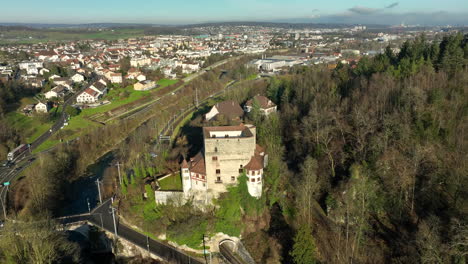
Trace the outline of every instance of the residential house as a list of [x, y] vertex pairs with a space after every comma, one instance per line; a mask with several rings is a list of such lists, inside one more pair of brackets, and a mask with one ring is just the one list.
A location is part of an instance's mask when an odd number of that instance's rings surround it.
[[35, 109], [35, 105], [34, 104], [30, 104], [28, 105], [27, 105], [22, 109], [23, 113], [27, 115], [31, 115], [32, 114], [34, 109]]
[[104, 96], [107, 92], [107, 85], [104, 81], [100, 80], [95, 82], [91, 85], [88, 87], [90, 88], [98, 93], [100, 96]]
[[223, 116], [229, 120], [241, 120], [242, 116], [243, 116], [244, 112], [238, 103], [233, 101], [234, 100], [229, 100], [221, 102], [220, 102], [214, 105], [209, 112], [205, 115], [205, 119], [208, 121], [216, 119], [221, 116]]
[[39, 88], [43, 87], [45, 80], [42, 78], [32, 77], [34, 78], [28, 78], [26, 82], [29, 86], [37, 88]]
[[58, 54], [54, 51], [41, 51], [39, 52], [38, 52], [34, 55], [36, 56], [38, 60], [43, 61], [58, 61], [59, 59], [59, 58]]
[[86, 104], [90, 103], [94, 103], [98, 101], [100, 97], [100, 93], [95, 90], [91, 89], [92, 88], [87, 88], [86, 90], [81, 93], [77, 96], [76, 101], [78, 103], [82, 103]]
[[200, 68], [199, 64], [197, 63], [184, 63], [180, 66], [182, 66], [182, 72], [185, 74], [187, 74], [195, 72], [199, 70]]
[[141, 81], [145, 81], [146, 80], [146, 76], [142, 74], [139, 74], [136, 78], [137, 80], [141, 82]]
[[249, 113], [251, 111], [255, 104], [257, 105], [260, 111], [263, 115], [267, 116], [272, 113], [277, 111], [277, 106], [270, 100], [267, 97], [258, 95], [252, 99], [247, 101], [244, 107], [245, 112]]
[[39, 102], [39, 103], [35, 105], [35, 111], [38, 113], [48, 113], [48, 112], [50, 109], [49, 105], [48, 104], [48, 103]]
[[134, 84], [134, 90], [139, 91], [144, 91], [152, 89], [156, 87], [157, 86], [155, 82], [156, 81], [146, 80], [145, 81], [141, 81]]
[[111, 83], [122, 83], [122, 74], [120, 73], [111, 73], [110, 75], [110, 79]]
[[64, 96], [68, 90], [65, 86], [61, 85], [58, 85], [49, 91], [44, 94], [46, 99], [56, 98], [60, 98], [64, 97]]
[[83, 75], [77, 73], [71, 77], [71, 80], [76, 83], [83, 82], [84, 80], [85, 79]]
[[59, 78], [54, 78], [53, 80], [54, 84], [59, 85], [64, 85], [68, 83], [70, 79], [66, 77], [61, 77]]
[[149, 58], [142, 57], [140, 58], [132, 58], [130, 61], [130, 65], [133, 67], [142, 67], [151, 64], [151, 59]]
[[50, 76], [49, 75], [49, 80], [53, 80], [59, 78], [61, 78], [61, 76], [54, 74]]

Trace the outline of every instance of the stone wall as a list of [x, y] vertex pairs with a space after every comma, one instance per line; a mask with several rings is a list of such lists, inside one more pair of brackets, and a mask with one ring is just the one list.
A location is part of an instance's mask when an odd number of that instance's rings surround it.
[[[231, 184], [236, 184], [240, 169], [248, 163], [254, 154], [256, 142], [255, 141], [255, 136], [250, 137], [238, 138], [205, 138], [205, 158], [207, 178], [207, 188], [215, 193], [226, 192], [226, 185]], [[218, 177], [220, 177], [221, 182], [217, 181]], [[219, 175], [216, 171], [219, 170]]]
[[183, 204], [184, 200], [184, 193], [181, 191], [155, 191], [155, 198], [156, 204], [167, 204], [168, 202], [172, 202], [179, 205]]

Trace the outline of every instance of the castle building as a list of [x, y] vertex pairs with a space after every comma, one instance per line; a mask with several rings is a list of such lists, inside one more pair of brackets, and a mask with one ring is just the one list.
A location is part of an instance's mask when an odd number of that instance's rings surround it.
[[207, 127], [203, 127], [204, 146], [202, 151], [187, 161], [184, 159], [181, 165], [181, 171], [184, 195], [187, 198], [193, 197], [195, 201], [207, 203], [220, 194], [227, 191], [227, 186], [237, 184], [237, 180], [239, 175], [245, 172], [247, 176], [247, 183], [249, 194], [254, 197], [258, 198], [262, 196], [263, 176], [263, 170], [266, 165], [267, 158], [263, 149], [256, 144], [256, 127], [252, 125], [247, 125], [241, 124], [237, 126], [229, 126]]

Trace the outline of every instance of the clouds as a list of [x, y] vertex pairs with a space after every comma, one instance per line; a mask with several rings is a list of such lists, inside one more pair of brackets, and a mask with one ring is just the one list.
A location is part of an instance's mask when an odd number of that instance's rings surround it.
[[361, 6], [355, 6], [351, 8], [348, 9], [348, 11], [354, 14], [363, 15], [369, 15], [378, 13], [384, 11], [388, 9], [391, 9], [399, 5], [399, 2], [395, 2], [383, 8], [373, 8]]
[[385, 9], [390, 9], [395, 7], [399, 5], [399, 2], [395, 2], [385, 7]]
[[371, 8], [360, 6], [357, 6], [350, 8], [347, 10], [353, 13], [364, 15], [373, 14], [379, 11], [379, 9]]

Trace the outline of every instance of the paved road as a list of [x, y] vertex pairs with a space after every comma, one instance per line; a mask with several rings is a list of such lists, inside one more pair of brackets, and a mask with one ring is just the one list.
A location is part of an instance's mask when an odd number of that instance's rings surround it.
[[[149, 238], [145, 235], [134, 230], [120, 222], [118, 216], [118, 211], [115, 215], [116, 219], [117, 233], [119, 238], [122, 238], [143, 249], [148, 250], [152, 253], [171, 263], [189, 264], [202, 264], [203, 262], [196, 258], [192, 257], [173, 247], [156, 240]], [[84, 221], [88, 221], [112, 233], [115, 232], [111, 210], [111, 200], [107, 200], [101, 205], [91, 211], [91, 214], [87, 214], [61, 218], [58, 220], [63, 224], [69, 224]]]
[[56, 132], [61, 129], [61, 128], [65, 122], [68, 116], [66, 112], [65, 111], [66, 107], [73, 103], [77, 96], [87, 88], [86, 84], [82, 89], [76, 92], [69, 98], [64, 102], [62, 106], [62, 110], [59, 118], [50, 129], [39, 137], [33, 142], [31, 144], [31, 148], [32, 150], [36, 148], [44, 142], [51, 136]]
[[[65, 122], [68, 116], [65, 111], [66, 107], [70, 105], [76, 98], [81, 92], [85, 90], [87, 86], [84, 86], [83, 88], [75, 93], [64, 102], [62, 106], [62, 110], [59, 118], [48, 131], [43, 134], [30, 144], [30, 150], [26, 151], [20, 155], [15, 160], [15, 164], [9, 168], [5, 167], [0, 167], [0, 183], [12, 181], [18, 174], [26, 168], [31, 165], [34, 160], [33, 156], [31, 152], [39, 146], [49, 138], [61, 128]], [[0, 214], [2, 219], [4, 218], [3, 209], [3, 205], [5, 204], [7, 196], [7, 187], [0, 187]]]

